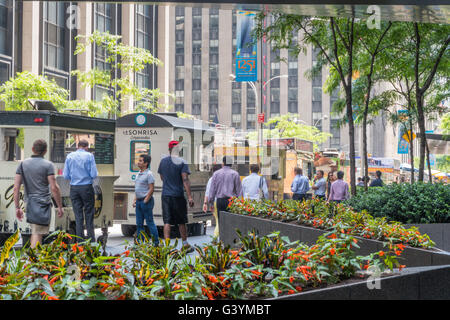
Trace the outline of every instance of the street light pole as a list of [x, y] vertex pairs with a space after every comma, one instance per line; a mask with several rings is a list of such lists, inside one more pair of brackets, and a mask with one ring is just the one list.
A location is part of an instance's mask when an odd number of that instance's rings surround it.
[[[262, 106], [262, 100], [261, 102], [261, 106], [259, 105], [257, 88], [256, 87], [255, 83], [251, 81], [246, 82], [250, 85], [254, 92], [255, 98], [255, 109], [259, 111], [258, 112], [262, 114], [263, 113]], [[257, 129], [258, 127], [258, 143], [261, 149], [262, 148], [264, 144], [263, 139], [263, 123], [259, 123]], [[289, 76], [287, 75], [279, 75], [273, 77], [266, 82], [261, 86], [261, 91], [262, 93], [267, 84], [271, 82], [273, 80], [279, 78], [286, 78]], [[236, 77], [234, 74], [230, 74], [230, 78], [231, 82], [234, 82]], [[263, 153], [262, 151], [261, 162], [261, 168], [262, 170], [263, 158]]]

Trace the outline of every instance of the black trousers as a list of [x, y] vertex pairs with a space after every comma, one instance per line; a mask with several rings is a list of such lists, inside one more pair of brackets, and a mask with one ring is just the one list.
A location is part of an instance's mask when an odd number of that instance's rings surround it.
[[220, 211], [227, 211], [228, 204], [229, 202], [229, 198], [218, 198], [216, 199], [217, 211], [218, 215], [220, 215]]
[[302, 201], [306, 199], [306, 194], [293, 194], [292, 199], [295, 200]]
[[[95, 196], [94, 189], [92, 185], [83, 185], [79, 186], [70, 186], [70, 196], [75, 217], [76, 227], [76, 235], [84, 240], [84, 224], [86, 227], [87, 233], [87, 237], [91, 239], [91, 242], [95, 242], [94, 222], [95, 204]], [[80, 241], [84, 241], [79, 239], [78, 239]]]

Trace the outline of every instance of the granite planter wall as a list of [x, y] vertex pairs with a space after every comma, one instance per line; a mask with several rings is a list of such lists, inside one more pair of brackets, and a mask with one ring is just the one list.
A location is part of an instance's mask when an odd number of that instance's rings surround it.
[[[303, 226], [292, 223], [287, 223], [261, 218], [225, 212], [220, 212], [219, 217], [220, 239], [226, 244], [234, 245], [239, 238], [236, 232], [237, 228], [244, 234], [255, 229], [261, 235], [266, 235], [278, 230], [282, 236], [286, 236], [292, 241], [298, 240], [308, 245], [312, 245], [317, 241], [318, 237], [326, 233], [326, 231], [310, 227]], [[422, 249], [409, 247], [405, 247], [399, 262], [409, 267], [450, 265], [450, 253], [432, 249]], [[360, 249], [356, 249], [357, 255], [366, 255], [384, 249], [383, 242], [358, 237]]]
[[404, 224], [408, 228], [412, 226], [418, 227], [419, 231], [423, 234], [427, 234], [436, 244], [436, 248], [450, 252], [450, 223], [435, 223], [431, 224]]
[[390, 276], [379, 279], [377, 284], [374, 279], [360, 281], [355, 283], [338, 285], [326, 288], [313, 290], [285, 296], [269, 299], [267, 300], [434, 300], [432, 299], [446, 300], [450, 299], [450, 291], [448, 288], [450, 281], [450, 266], [436, 266], [432, 267], [405, 268], [400, 274]]

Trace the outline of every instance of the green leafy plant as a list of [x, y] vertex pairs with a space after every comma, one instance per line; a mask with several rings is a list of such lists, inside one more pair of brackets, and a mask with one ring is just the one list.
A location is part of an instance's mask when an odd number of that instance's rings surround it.
[[346, 204], [357, 211], [366, 211], [375, 217], [384, 217], [389, 221], [397, 221], [403, 223], [450, 223], [450, 188], [446, 185], [438, 183], [434, 184], [422, 183], [417, 183], [413, 184], [393, 184], [387, 185], [381, 188], [371, 188], [366, 192], [362, 192], [346, 201]]

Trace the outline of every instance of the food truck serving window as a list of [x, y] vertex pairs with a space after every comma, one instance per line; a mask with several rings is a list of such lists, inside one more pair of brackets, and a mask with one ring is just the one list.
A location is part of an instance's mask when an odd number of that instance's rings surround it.
[[114, 135], [110, 134], [91, 133], [79, 132], [74, 132], [62, 130], [52, 130], [51, 161], [57, 163], [64, 163], [66, 157], [69, 153], [78, 150], [78, 142], [83, 139], [89, 141], [89, 152], [94, 153], [96, 164], [113, 164], [114, 160]]
[[139, 171], [139, 167], [137, 165], [140, 156], [146, 154], [146, 155], [150, 155], [151, 142], [149, 141], [131, 141], [130, 150], [130, 170], [134, 172], [135, 172]]

